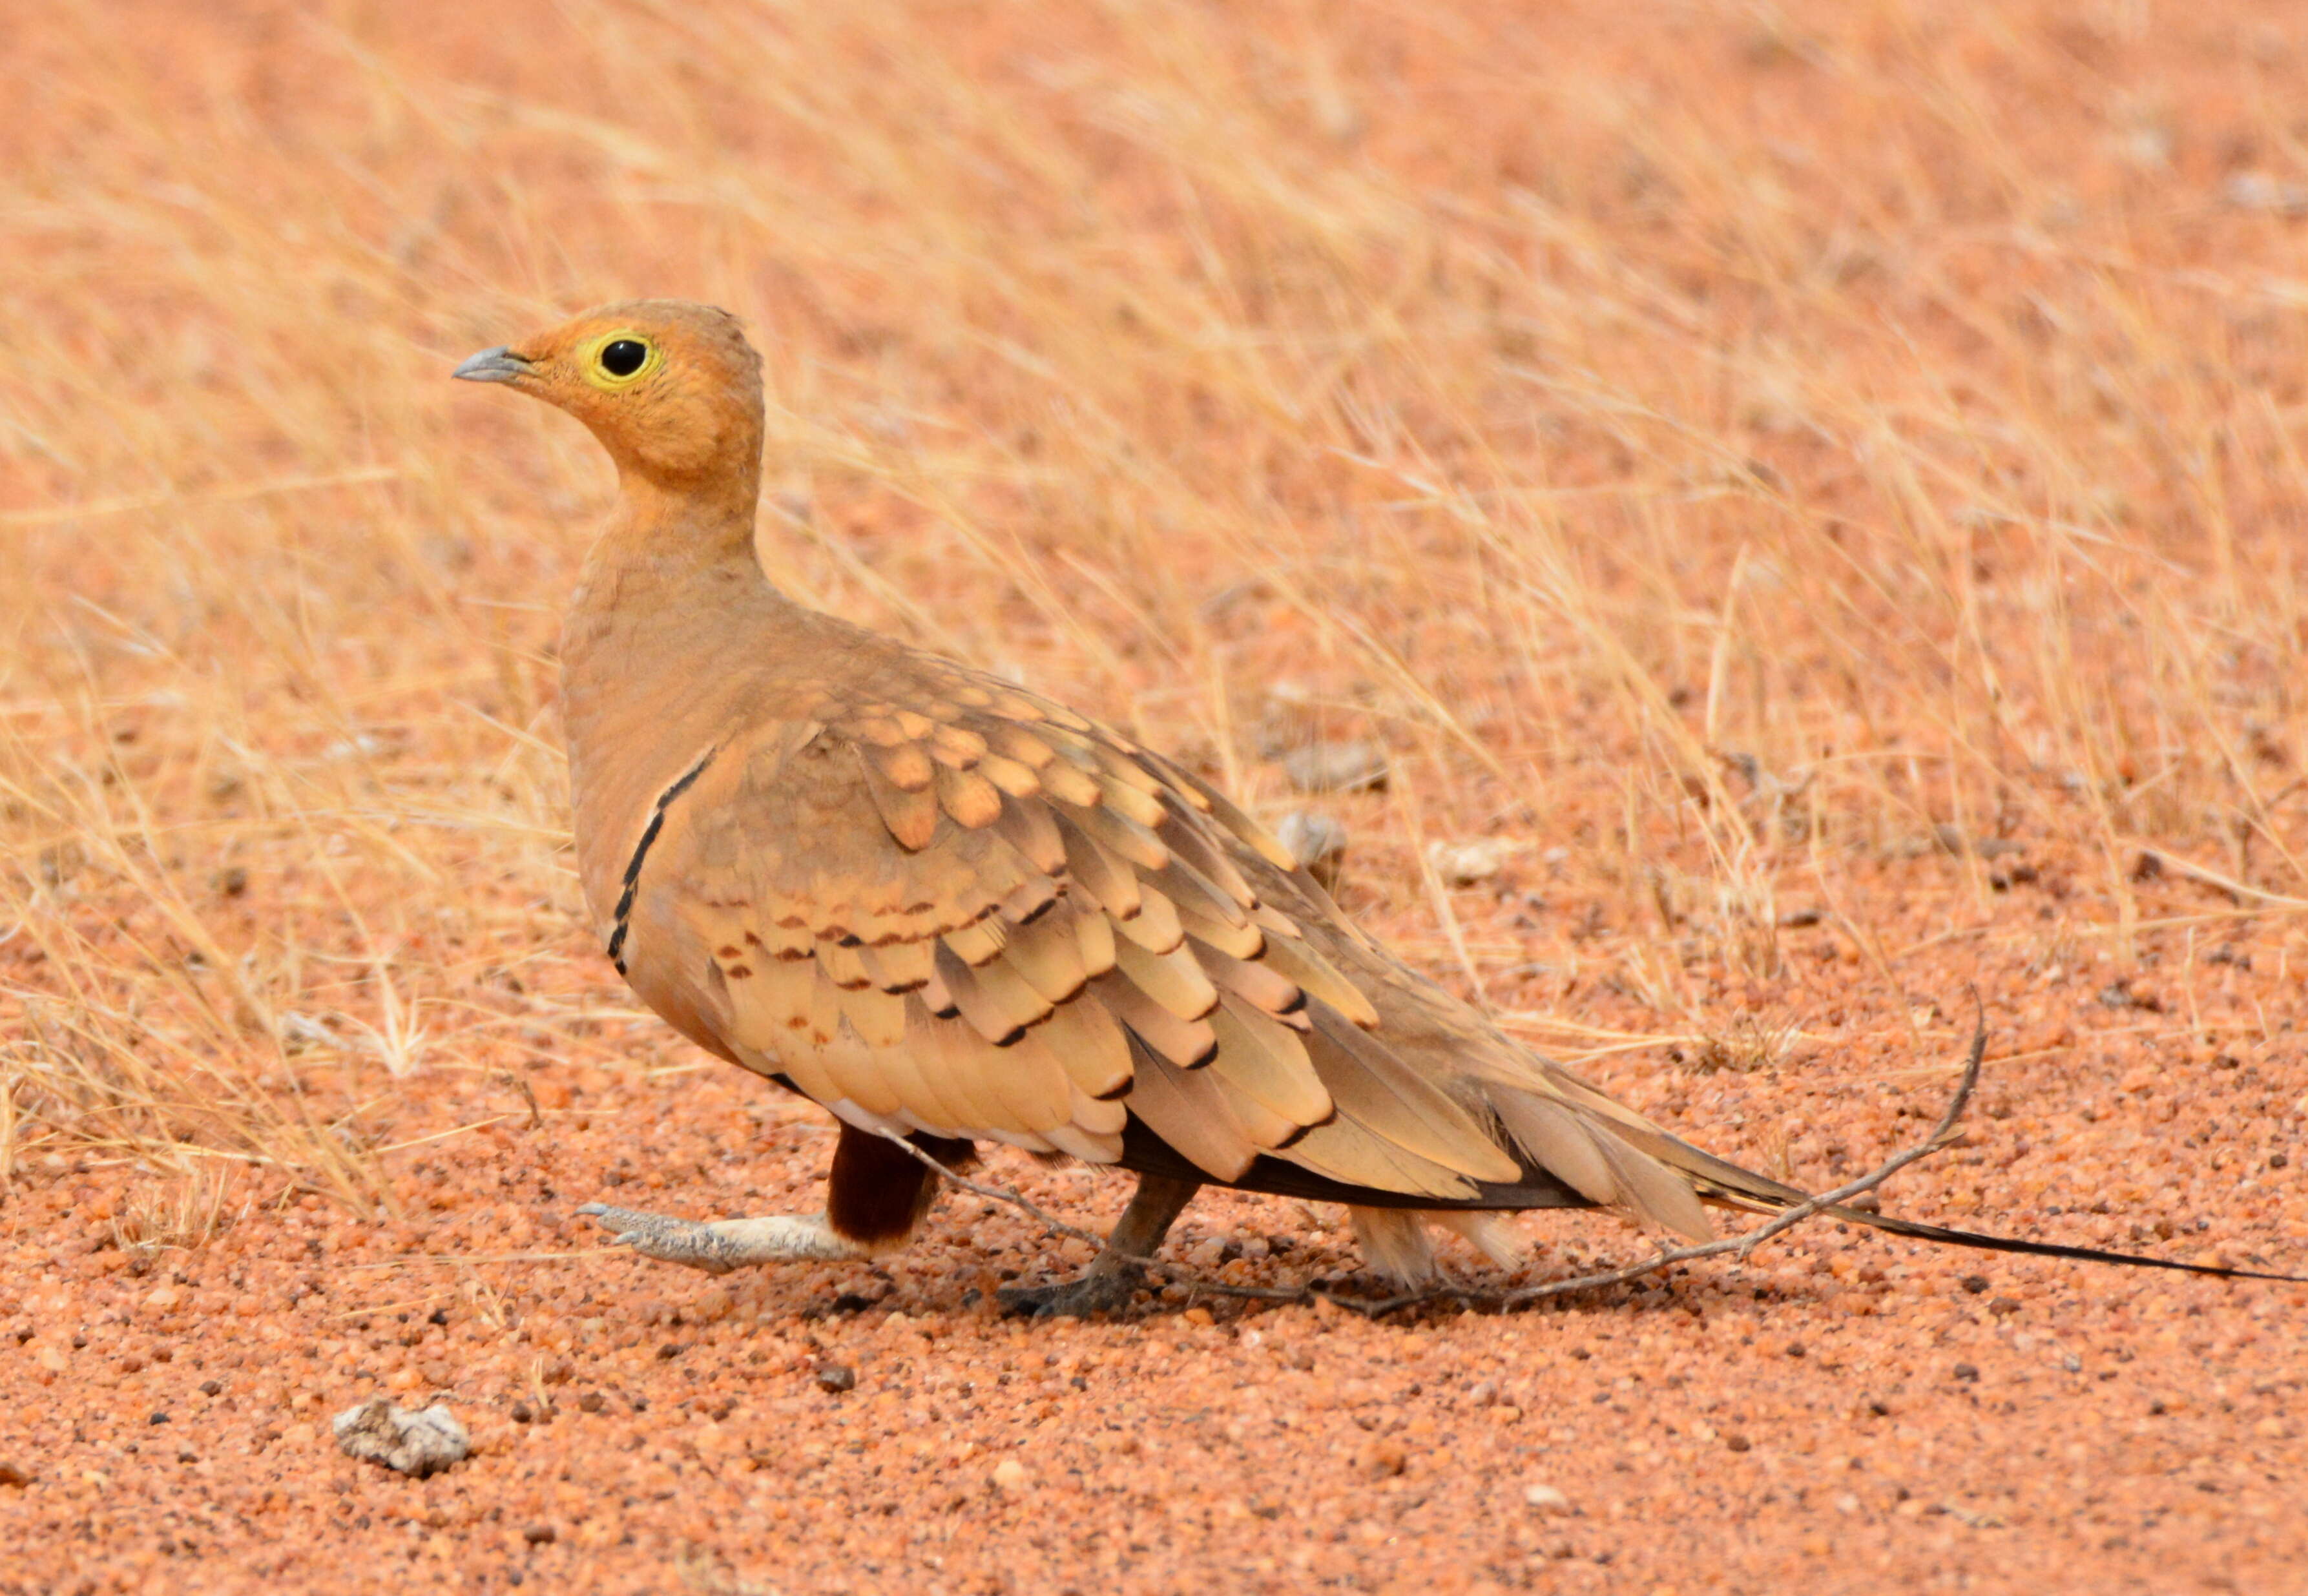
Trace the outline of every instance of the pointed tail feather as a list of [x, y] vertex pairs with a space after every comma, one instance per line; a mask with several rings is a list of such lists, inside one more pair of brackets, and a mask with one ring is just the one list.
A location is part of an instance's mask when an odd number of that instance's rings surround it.
[[1959, 1230], [1837, 1205], [1822, 1210], [1825, 1214], [1890, 1233], [1936, 1243], [1979, 1250], [2002, 1252], [2179, 1272], [2226, 1279], [2250, 1279], [2308, 1284], [2308, 1277], [2215, 1264], [2196, 1264], [2106, 1249], [2037, 1241]]
[[[2190, 1263], [2113, 1250], [1969, 1232], [1836, 1204], [1820, 1211], [1826, 1216], [1891, 1234], [1946, 1246], [2179, 1272], [2215, 1277], [2308, 1283], [2308, 1277], [2219, 1265]], [[1692, 1177], [1703, 1199], [1766, 1215], [1810, 1201], [1810, 1194], [1722, 1160], [1670, 1136], [1661, 1136], [1661, 1147], [1646, 1149]]]

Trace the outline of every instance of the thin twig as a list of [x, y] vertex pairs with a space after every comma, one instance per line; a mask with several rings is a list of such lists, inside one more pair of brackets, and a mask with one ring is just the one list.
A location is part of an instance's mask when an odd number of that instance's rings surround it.
[[[1486, 1290], [1442, 1285], [1383, 1298], [1357, 1298], [1305, 1283], [1296, 1288], [1247, 1287], [1202, 1279], [1157, 1258], [1115, 1252], [1118, 1260], [1155, 1270], [1171, 1284], [1214, 1295], [1288, 1304], [1326, 1301], [1373, 1319], [1430, 1302], [1452, 1301], [1473, 1307], [1508, 1308], [1554, 1297], [1619, 1285], [1689, 1262], [1728, 1255], [1743, 1264], [1754, 1249], [1822, 1212], [1880, 1187], [1889, 1178], [1945, 1145], [1968, 1103], [1983, 1065], [1985, 1040], [1984, 1009], [1975, 990], [1976, 1029], [1963, 1073], [1939, 1121], [1926, 1138], [1896, 1154], [1862, 1178], [1788, 1207], [1753, 1230], [1697, 1245], [1664, 1250], [1650, 1258], [1599, 1272], [1510, 1290]], [[1017, 1208], [1054, 1233], [1106, 1248], [1107, 1238], [1056, 1218], [1018, 1192], [962, 1177], [910, 1141], [885, 1131], [886, 1137], [959, 1189]]]

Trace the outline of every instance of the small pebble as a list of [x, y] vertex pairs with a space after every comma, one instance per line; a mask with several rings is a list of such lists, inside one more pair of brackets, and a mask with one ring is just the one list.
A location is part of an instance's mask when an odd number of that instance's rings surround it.
[[1402, 1475], [1407, 1468], [1407, 1453], [1399, 1443], [1383, 1439], [1373, 1443], [1363, 1450], [1360, 1459], [1363, 1472], [1372, 1479], [1382, 1480]]
[[1506, 839], [1488, 838], [1457, 843], [1436, 841], [1427, 844], [1427, 859], [1442, 884], [1451, 887], [1471, 886], [1498, 875], [1512, 848]]
[[1329, 815], [1314, 810], [1298, 810], [1284, 815], [1276, 826], [1276, 837], [1313, 876], [1329, 891], [1336, 886], [1348, 849], [1348, 835], [1343, 824]]
[[2285, 182], [2264, 172], [2248, 171], [2233, 174], [2223, 185], [2223, 195], [2230, 204], [2240, 209], [2291, 216], [2308, 214], [2308, 185]]
[[1572, 1510], [1569, 1499], [1562, 1490], [1550, 1484], [1534, 1482], [1526, 1486], [1523, 1495], [1526, 1505], [1535, 1511], [1548, 1514], [1567, 1514]]
[[413, 1411], [403, 1410], [382, 1396], [338, 1413], [332, 1423], [340, 1448], [349, 1456], [375, 1462], [385, 1467], [420, 1479], [445, 1469], [470, 1454], [469, 1435], [444, 1404]]
[[1015, 1490], [1024, 1486], [1028, 1479], [1028, 1471], [1015, 1457], [1003, 1459], [992, 1471], [992, 1481], [1003, 1490]]
[[855, 1372], [850, 1367], [838, 1364], [827, 1363], [819, 1365], [814, 1374], [814, 1381], [820, 1389], [830, 1393], [846, 1393], [853, 1390], [856, 1385]]
[[1283, 771], [1296, 787], [1309, 792], [1350, 792], [1384, 788], [1391, 771], [1384, 753], [1363, 740], [1334, 743], [1313, 743], [1292, 750], [1282, 757]]

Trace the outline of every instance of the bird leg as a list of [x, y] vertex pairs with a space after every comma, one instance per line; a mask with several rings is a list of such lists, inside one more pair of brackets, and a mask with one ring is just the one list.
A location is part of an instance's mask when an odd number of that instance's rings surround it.
[[1084, 1316], [1099, 1310], [1115, 1311], [1128, 1307], [1143, 1277], [1143, 1265], [1134, 1260], [1151, 1256], [1174, 1221], [1199, 1189], [1201, 1182], [1150, 1174], [1142, 1175], [1135, 1193], [1109, 1237], [1105, 1247], [1085, 1273], [1071, 1281], [1034, 1288], [1003, 1288], [996, 1295], [1006, 1310], [1029, 1317]]
[[[702, 1222], [598, 1203], [587, 1203], [575, 1211], [616, 1233], [614, 1242], [650, 1257], [721, 1274], [742, 1266], [791, 1260], [846, 1261], [875, 1256], [902, 1246], [926, 1213], [940, 1184], [927, 1167], [889, 1139], [843, 1124], [829, 1169], [826, 1212], [813, 1215], [771, 1215]], [[969, 1143], [916, 1135], [909, 1139], [949, 1169], [968, 1168], [973, 1156]]]
[[614, 1245], [629, 1247], [643, 1255], [719, 1274], [742, 1266], [790, 1260], [844, 1261], [866, 1257], [873, 1249], [836, 1234], [824, 1215], [769, 1215], [703, 1222], [599, 1203], [586, 1203], [575, 1211], [614, 1232]]

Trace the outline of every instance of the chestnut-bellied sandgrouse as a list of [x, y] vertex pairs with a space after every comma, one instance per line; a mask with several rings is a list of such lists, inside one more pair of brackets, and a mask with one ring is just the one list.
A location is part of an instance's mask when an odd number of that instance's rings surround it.
[[[937, 1178], [894, 1141], [902, 1136], [953, 1168], [979, 1139], [1133, 1170], [1141, 1182], [1104, 1255], [1074, 1283], [1010, 1295], [1027, 1310], [1075, 1312], [1127, 1302], [1144, 1256], [1203, 1183], [1347, 1203], [1371, 1262], [1401, 1277], [1426, 1272], [1432, 1224], [1485, 1243], [1495, 1211], [1607, 1205], [1691, 1238], [1709, 1235], [1708, 1204], [1776, 1211], [1804, 1195], [1693, 1148], [1531, 1050], [1365, 936], [1264, 827], [1199, 774], [1044, 696], [797, 604], [768, 581], [754, 549], [764, 413], [758, 358], [728, 314], [685, 302], [613, 305], [461, 364], [456, 376], [512, 386], [582, 420], [616, 462], [623, 497], [587, 560], [563, 636], [564, 703], [582, 888], [607, 954], [644, 1002], [696, 1044], [815, 1100], [840, 1122], [822, 1213], [693, 1221], [593, 1204], [582, 1209], [643, 1255], [715, 1271], [777, 1260], [858, 1258], [902, 1245], [927, 1212]], [[2117, 1261], [2120, 1255], [1963, 1235], [1841, 1210], [1842, 1218], [1940, 1240]]]

